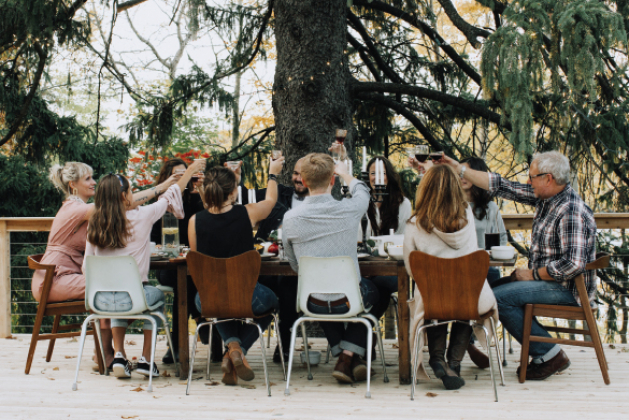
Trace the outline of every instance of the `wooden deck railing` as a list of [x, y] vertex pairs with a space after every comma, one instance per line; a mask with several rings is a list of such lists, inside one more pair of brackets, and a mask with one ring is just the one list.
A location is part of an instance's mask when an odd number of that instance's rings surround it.
[[[41, 232], [50, 231], [54, 217], [43, 217], [41, 218], [0, 218], [0, 338], [11, 336], [11, 253], [10, 232]], [[629, 213], [597, 213], [595, 217], [598, 229], [629, 229]], [[532, 227], [533, 215], [529, 214], [522, 215], [512, 214], [502, 215], [507, 230], [530, 230]]]

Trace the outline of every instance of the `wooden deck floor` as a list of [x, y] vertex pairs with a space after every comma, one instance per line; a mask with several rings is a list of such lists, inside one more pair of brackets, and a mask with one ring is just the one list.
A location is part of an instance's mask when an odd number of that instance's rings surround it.
[[[174, 376], [155, 379], [153, 393], [146, 392], [147, 381], [135, 373], [130, 381], [101, 376], [91, 371], [93, 364], [87, 355], [92, 355], [93, 341], [87, 342], [80, 375], [78, 392], [71, 389], [79, 343], [67, 339], [57, 340], [52, 362], [46, 363], [44, 359], [47, 341], [39, 344], [30, 375], [23, 375], [30, 336], [20, 335], [13, 339], [0, 339], [0, 419], [197, 419], [330, 419], [349, 418], [372, 419], [414, 418], [429, 419], [598, 419], [627, 419], [629, 415], [629, 346], [604, 346], [610, 367], [611, 386], [604, 385], [593, 351], [570, 347], [565, 348], [572, 361], [570, 370], [541, 382], [518, 383], [515, 373], [519, 351], [508, 356], [508, 365], [505, 369], [506, 387], [499, 387], [500, 403], [495, 403], [488, 371], [478, 370], [467, 359], [461, 372], [467, 383], [460, 391], [445, 391], [439, 381], [434, 380], [418, 383], [416, 401], [410, 401], [410, 386], [400, 386], [397, 381], [396, 350], [391, 342], [385, 343], [391, 383], [383, 384], [382, 367], [375, 364], [377, 374], [372, 381], [372, 399], [364, 399], [365, 383], [354, 386], [340, 386], [331, 376], [333, 363], [320, 365], [314, 369], [314, 381], [307, 381], [305, 368], [295, 366], [291, 381], [291, 396], [285, 398], [283, 391], [285, 385], [279, 364], [269, 363], [273, 396], [266, 397], [259, 347], [252, 349], [249, 359], [256, 373], [256, 379], [246, 384], [248, 388], [213, 385], [201, 374], [205, 361], [205, 349], [197, 360], [190, 396], [185, 396], [185, 384], [175, 377], [172, 366], [159, 365], [160, 371]], [[142, 336], [127, 336], [135, 345], [127, 345], [128, 356], [140, 356]], [[213, 381], [220, 381], [219, 364], [213, 364]], [[313, 342], [313, 349], [323, 351], [325, 343], [320, 339]], [[165, 341], [159, 341], [159, 360], [165, 351]]]

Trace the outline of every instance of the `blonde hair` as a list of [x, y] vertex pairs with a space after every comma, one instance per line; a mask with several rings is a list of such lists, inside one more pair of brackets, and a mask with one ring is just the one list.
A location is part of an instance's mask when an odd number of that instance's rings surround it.
[[303, 157], [301, 169], [301, 176], [308, 186], [309, 190], [316, 190], [326, 188], [330, 183], [331, 178], [334, 172], [334, 161], [329, 155], [321, 153], [311, 153]]
[[79, 180], [87, 174], [93, 174], [93, 168], [86, 164], [79, 162], [67, 162], [62, 166], [57, 164], [52, 166], [50, 170], [49, 177], [50, 180], [56, 188], [64, 193], [66, 198], [72, 194], [70, 190], [69, 183], [71, 181], [75, 182]]
[[466, 215], [467, 203], [460, 180], [453, 169], [446, 165], [436, 165], [427, 171], [418, 187], [416, 198], [416, 205], [413, 214], [416, 218], [416, 224], [430, 234], [434, 228], [446, 233], [456, 232], [466, 225], [468, 221]]

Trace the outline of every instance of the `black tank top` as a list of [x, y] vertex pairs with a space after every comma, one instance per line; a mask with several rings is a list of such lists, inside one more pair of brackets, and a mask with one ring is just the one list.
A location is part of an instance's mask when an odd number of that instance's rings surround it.
[[254, 244], [253, 233], [250, 219], [247, 211], [244, 205], [234, 205], [230, 211], [220, 214], [214, 214], [210, 213], [206, 210], [201, 211], [196, 214], [196, 220], [195, 225], [197, 240], [197, 248], [198, 252], [217, 258], [228, 258], [233, 257], [254, 249]]

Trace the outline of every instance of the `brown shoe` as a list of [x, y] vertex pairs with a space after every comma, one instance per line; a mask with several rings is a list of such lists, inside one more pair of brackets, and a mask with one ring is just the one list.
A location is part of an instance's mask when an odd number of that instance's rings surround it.
[[557, 355], [548, 361], [540, 364], [531, 363], [526, 373], [526, 380], [543, 380], [557, 373], [564, 371], [569, 367], [571, 363], [566, 354], [562, 349]]
[[489, 359], [487, 355], [482, 352], [479, 348], [472, 344], [468, 344], [467, 351], [473, 363], [478, 367], [482, 369], [485, 369], [489, 367]]
[[254, 379], [255, 375], [253, 371], [247, 361], [244, 355], [240, 346], [237, 342], [231, 342], [228, 346], [228, 354], [231, 361], [239, 378], [246, 381], [250, 381]]
[[222, 382], [227, 385], [235, 386], [238, 382], [238, 377], [234, 368], [231, 360], [228, 353], [226, 352], [222, 360], [221, 366], [221, 370], [223, 373]]
[[352, 376], [352, 367], [353, 356], [350, 356], [344, 353], [341, 353], [335, 367], [332, 375], [338, 382], [343, 383], [353, 383]]

